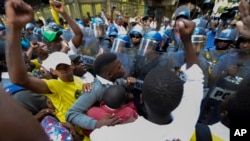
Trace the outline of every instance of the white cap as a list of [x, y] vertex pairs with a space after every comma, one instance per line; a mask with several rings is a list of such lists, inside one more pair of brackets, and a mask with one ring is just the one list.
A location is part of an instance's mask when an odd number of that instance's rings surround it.
[[42, 66], [46, 68], [45, 69], [49, 70], [52, 69], [56, 70], [56, 67], [60, 64], [62, 64], [71, 65], [71, 61], [68, 55], [64, 53], [60, 52], [53, 52], [55, 53], [51, 53], [46, 60], [43, 61]]

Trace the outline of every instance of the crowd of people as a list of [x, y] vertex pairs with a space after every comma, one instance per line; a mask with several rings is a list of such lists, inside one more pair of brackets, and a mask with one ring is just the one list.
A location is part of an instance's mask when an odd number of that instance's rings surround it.
[[250, 107], [248, 94], [250, 83], [250, 24], [250, 6], [246, 0], [240, 0], [239, 5], [239, 13], [235, 18], [229, 17], [225, 20], [208, 15], [201, 15], [193, 19], [187, 6], [183, 5], [177, 8], [172, 18], [163, 17], [161, 24], [154, 17], [137, 15], [133, 18], [124, 17], [119, 13], [115, 12], [115, 7], [112, 8], [110, 17], [103, 12], [96, 16], [89, 16], [90, 21], [88, 25], [80, 19], [72, 19], [61, 2], [52, 0], [51, 5], [61, 16], [59, 24], [55, 23], [52, 19], [48, 19], [45, 24], [40, 18], [33, 23], [33, 8], [22, 0], [7, 0], [5, 5], [7, 21], [5, 26], [0, 24], [0, 70], [1, 75], [0, 110], [3, 114], [0, 118], [0, 140], [36, 140], [105, 141], [130, 140], [135, 141], [142, 140], [153, 141], [199, 141], [230, 141], [230, 129], [247, 127], [250, 116]]

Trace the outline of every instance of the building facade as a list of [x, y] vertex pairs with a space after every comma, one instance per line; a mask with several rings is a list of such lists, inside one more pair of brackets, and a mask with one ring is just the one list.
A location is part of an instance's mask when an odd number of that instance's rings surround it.
[[[185, 0], [61, 0], [64, 4], [65, 6], [67, 11], [72, 18], [77, 19], [75, 18], [81, 19], [88, 18], [88, 12], [90, 16], [94, 16], [99, 14], [103, 10], [108, 17], [111, 9], [114, 5], [116, 8], [116, 12], [118, 12], [122, 15], [125, 15], [129, 17], [149, 15], [158, 19], [160, 19], [165, 16], [166, 17], [171, 18], [175, 10], [179, 4], [180, 3], [185, 1], [186, 2]], [[37, 1], [31, 0], [23, 0], [25, 1], [33, 6], [35, 13], [35, 19], [42, 19], [44, 20], [49, 17], [53, 17], [52, 14], [50, 5], [42, 2], [40, 1], [46, 1], [44, 0]], [[204, 0], [204, 2], [212, 2], [219, 3], [221, 2], [226, 3], [229, 1], [235, 1], [233, 0]], [[0, 22], [2, 23], [6, 22], [5, 15], [0, 15]], [[135, 11], [137, 11], [136, 15]], [[202, 3], [201, 1], [198, 2]], [[191, 1], [193, 0], [188, 0]]]

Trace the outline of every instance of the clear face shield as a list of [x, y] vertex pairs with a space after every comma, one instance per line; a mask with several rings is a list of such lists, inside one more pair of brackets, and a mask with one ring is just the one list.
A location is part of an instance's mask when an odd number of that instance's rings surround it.
[[148, 39], [142, 38], [138, 51], [138, 55], [142, 56], [146, 56], [151, 52], [155, 52], [156, 48], [159, 46], [159, 42], [155, 40]]
[[123, 40], [119, 39], [116, 38], [113, 43], [111, 50], [111, 52], [118, 53], [124, 53], [124, 48], [129, 48], [129, 43]]
[[93, 30], [94, 30], [94, 33], [95, 37], [99, 38], [100, 37], [104, 37], [105, 33], [105, 24], [101, 23], [94, 23], [91, 25]]
[[84, 37], [82, 41], [82, 45], [79, 47], [81, 47], [81, 51], [83, 55], [91, 56], [95, 56], [99, 51], [100, 48], [99, 47], [97, 38], [95, 36], [94, 30], [90, 28], [84, 28], [82, 31], [84, 35]]
[[196, 53], [200, 53], [204, 48], [206, 41], [206, 36], [202, 35], [192, 35], [192, 43], [194, 48], [196, 52]]

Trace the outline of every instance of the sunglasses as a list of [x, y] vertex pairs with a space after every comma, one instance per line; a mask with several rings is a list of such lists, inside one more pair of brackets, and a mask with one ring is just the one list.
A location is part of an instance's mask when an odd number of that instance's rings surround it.
[[131, 36], [131, 38], [135, 38], [138, 39], [142, 37], [138, 36]]
[[115, 37], [117, 36], [113, 35], [108, 36], [110, 37], [117, 38]]

